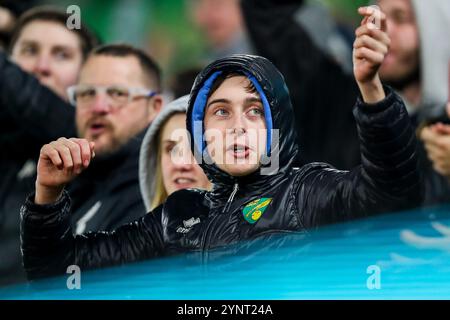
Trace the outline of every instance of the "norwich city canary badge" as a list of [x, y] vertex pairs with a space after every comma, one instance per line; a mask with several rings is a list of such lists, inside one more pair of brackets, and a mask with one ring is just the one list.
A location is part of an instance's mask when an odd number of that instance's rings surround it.
[[243, 210], [243, 215], [246, 221], [252, 224], [256, 223], [261, 217], [264, 212], [273, 199], [271, 198], [261, 198], [252, 201], [245, 206]]

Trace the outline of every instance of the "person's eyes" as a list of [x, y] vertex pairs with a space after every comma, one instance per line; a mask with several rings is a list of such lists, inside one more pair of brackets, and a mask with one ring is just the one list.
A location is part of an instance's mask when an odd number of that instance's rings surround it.
[[68, 60], [72, 58], [72, 54], [65, 50], [56, 50], [54, 53], [54, 55], [56, 59], [61, 61]]
[[411, 19], [409, 18], [408, 17], [406, 13], [399, 11], [395, 11], [392, 15], [391, 19], [397, 24], [404, 24], [410, 22]]
[[167, 143], [165, 146], [164, 150], [166, 154], [169, 154], [175, 149], [176, 145], [175, 143]]
[[95, 96], [96, 94], [96, 90], [93, 88], [83, 88], [78, 90], [77, 89], [76, 96], [78, 98], [84, 99], [87, 98], [91, 98]]
[[219, 108], [214, 111], [214, 115], [221, 117], [227, 116], [229, 114], [227, 110], [223, 108]]
[[125, 98], [129, 96], [129, 93], [127, 89], [123, 88], [111, 87], [113, 88], [108, 88], [107, 92], [110, 97], [115, 98]]
[[29, 45], [22, 47], [20, 51], [22, 55], [30, 56], [35, 55], [38, 53], [38, 50], [35, 46]]
[[259, 107], [254, 107], [252, 108], [248, 111], [248, 113], [249, 115], [255, 117], [263, 116], [264, 114], [263, 110]]

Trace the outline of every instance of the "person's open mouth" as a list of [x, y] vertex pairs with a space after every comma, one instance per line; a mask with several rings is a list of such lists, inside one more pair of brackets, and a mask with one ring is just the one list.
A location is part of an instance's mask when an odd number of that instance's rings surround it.
[[106, 130], [107, 130], [107, 126], [104, 122], [98, 121], [96, 121], [89, 124], [88, 129], [91, 135], [93, 136], [97, 136], [101, 134]]
[[196, 179], [189, 177], [177, 177], [173, 181], [177, 189], [183, 189], [190, 188], [194, 187], [196, 183]]
[[227, 149], [227, 150], [234, 158], [239, 159], [243, 159], [248, 157], [250, 153], [250, 149], [248, 146], [241, 144], [234, 144]]

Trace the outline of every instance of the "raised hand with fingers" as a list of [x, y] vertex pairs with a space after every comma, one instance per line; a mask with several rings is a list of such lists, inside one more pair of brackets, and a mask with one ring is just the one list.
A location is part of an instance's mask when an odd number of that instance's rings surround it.
[[92, 159], [95, 155], [93, 142], [89, 142], [85, 139], [71, 138], [59, 138], [59, 139], [43, 146], [41, 150], [37, 168], [37, 172], [35, 204], [46, 204], [55, 202], [60, 196], [65, 185], [71, 181], [89, 166]]
[[371, 6], [369, 7], [362, 7], [358, 9], [358, 13], [364, 17], [359, 28], [355, 32], [356, 38], [354, 44], [353, 57], [354, 71], [354, 75], [360, 89], [362, 95], [365, 102], [370, 103], [375, 103], [385, 98], [385, 94], [378, 74], [378, 71], [389, 49], [390, 44], [390, 40], [387, 33], [386, 16], [378, 7]]

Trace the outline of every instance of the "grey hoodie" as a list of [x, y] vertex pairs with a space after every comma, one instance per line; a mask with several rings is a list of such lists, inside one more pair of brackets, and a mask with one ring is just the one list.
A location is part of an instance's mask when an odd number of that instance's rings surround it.
[[139, 177], [140, 189], [147, 212], [151, 211], [151, 201], [154, 195], [156, 187], [155, 172], [156, 172], [158, 143], [157, 138], [160, 130], [168, 119], [175, 113], [186, 113], [189, 99], [189, 95], [184, 96], [179, 98], [166, 105], [149, 127], [143, 139], [140, 151], [139, 168]]
[[[450, 0], [411, 0], [412, 5], [415, 16], [419, 34], [420, 42], [421, 85], [422, 93], [422, 99], [418, 108], [413, 108], [406, 99], [403, 99], [410, 115], [417, 113], [419, 123], [424, 120], [442, 115], [447, 100], [449, 96], [448, 87], [448, 68], [450, 60], [450, 42], [448, 36], [448, 32], [450, 29]], [[377, 0], [372, 0], [370, 4], [377, 4]]]
[[445, 103], [449, 97], [448, 86], [448, 74], [450, 58], [450, 40], [449, 36], [450, 24], [450, 0], [412, 0], [413, 7], [415, 14], [420, 37], [422, 90], [421, 117], [435, 117], [442, 113]]

